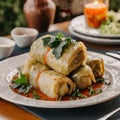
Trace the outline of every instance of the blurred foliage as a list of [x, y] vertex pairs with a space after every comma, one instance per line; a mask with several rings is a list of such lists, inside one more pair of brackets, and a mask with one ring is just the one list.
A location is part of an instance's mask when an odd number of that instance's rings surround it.
[[10, 34], [10, 32], [14, 27], [21, 26], [26, 26], [26, 23], [25, 18], [23, 12], [23, 5], [25, 1], [26, 0], [0, 0], [0, 35], [5, 35]]
[[109, 0], [109, 3], [110, 7], [109, 5], [110, 10], [118, 11], [120, 8], [120, 0]]
[[[26, 20], [23, 12], [23, 5], [25, 1], [26, 0], [0, 0], [0, 35], [5, 35], [10, 34], [10, 32], [14, 27], [21, 26], [27, 26]], [[120, 0], [110, 0], [110, 9], [117, 11], [119, 8], [120, 10]], [[58, 8], [56, 13], [55, 20], [56, 21], [61, 19], [58, 16], [59, 12], [60, 12]], [[64, 19], [63, 21], [65, 21]]]

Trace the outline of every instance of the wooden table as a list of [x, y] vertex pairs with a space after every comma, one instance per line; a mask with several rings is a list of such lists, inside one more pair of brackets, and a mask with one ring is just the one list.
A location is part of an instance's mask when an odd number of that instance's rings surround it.
[[[14, 104], [13, 104], [2, 99], [0, 99], [0, 120], [40, 120], [40, 119], [24, 110], [20, 108]], [[118, 45], [119, 46], [106, 45], [92, 44], [94, 43], [85, 42], [86, 45], [91, 47], [92, 49], [103, 50], [120, 50], [120, 46]], [[68, 32], [68, 27], [70, 23], [70, 21], [68, 21], [66, 22], [60, 23], [51, 25], [49, 29], [49, 31], [60, 30], [66, 32]]]

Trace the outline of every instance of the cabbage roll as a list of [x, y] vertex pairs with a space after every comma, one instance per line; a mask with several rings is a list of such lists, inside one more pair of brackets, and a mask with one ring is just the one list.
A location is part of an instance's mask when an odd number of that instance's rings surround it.
[[52, 98], [58, 98], [63, 96], [67, 94], [68, 95], [69, 95], [74, 91], [76, 86], [75, 85], [71, 80], [72, 79], [70, 79], [62, 74], [55, 72], [57, 71], [51, 70], [46, 71], [42, 72], [38, 79], [38, 83], [37, 83], [39, 88], [43, 93]]
[[[23, 67], [22, 73], [25, 74], [29, 79], [29, 74], [27, 73], [31, 73], [32, 70], [34, 72], [31, 74], [33, 74], [32, 78], [33, 76], [33, 80], [36, 76], [36, 73], [42, 71], [51, 69], [46, 65], [43, 65], [43, 64], [30, 57], [29, 57], [24, 66]], [[33, 69], [34, 69], [35, 70], [33, 70]]]
[[63, 96], [67, 94], [71, 94], [72, 92], [73, 91], [74, 91], [76, 86], [75, 85], [71, 80], [72, 79], [67, 78], [65, 75], [58, 73], [53, 70], [49, 70], [50, 68], [45, 65], [33, 60], [34, 59], [29, 59], [27, 63], [25, 65], [23, 69], [23, 73], [27, 75], [28, 77], [29, 83], [33, 85], [34, 87], [38, 89], [42, 92], [48, 96], [52, 98], [58, 98]]
[[31, 83], [36, 89], [37, 85], [35, 81], [37, 78], [36, 78], [38, 74], [38, 73], [51, 69], [49, 67], [43, 64], [38, 62], [35, 60], [31, 58], [29, 58], [23, 68], [22, 73], [26, 75], [29, 80], [30, 85]]
[[91, 68], [96, 79], [97, 78], [102, 78], [104, 74], [104, 62], [102, 58], [98, 57], [91, 58], [89, 57], [87, 61], [87, 63]]
[[82, 66], [71, 74], [71, 77], [73, 81], [76, 85], [76, 87], [82, 90], [83, 89], [85, 89], [92, 85], [92, 82], [96, 83], [96, 81], [93, 73], [91, 68], [87, 65], [83, 66]]
[[67, 75], [74, 70], [80, 66], [85, 64], [87, 59], [85, 58], [87, 58], [86, 49], [85, 45], [81, 42], [75, 42], [74, 45], [70, 45], [66, 48], [62, 54], [62, 56], [58, 59], [56, 59], [55, 55], [54, 57], [53, 50], [51, 48], [47, 47], [46, 48], [43, 44], [43, 40], [41, 39], [49, 36], [52, 37], [54, 36], [46, 35], [48, 36], [44, 36], [35, 41], [32, 45], [30, 51], [30, 56], [36, 60], [44, 64], [46, 64], [50, 67], [56, 71], [61, 73], [65, 75]]

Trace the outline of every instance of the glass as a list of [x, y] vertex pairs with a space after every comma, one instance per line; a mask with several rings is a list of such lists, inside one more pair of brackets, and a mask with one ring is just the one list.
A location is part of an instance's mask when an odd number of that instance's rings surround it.
[[84, 0], [84, 13], [87, 25], [92, 28], [99, 28], [102, 22], [106, 19], [107, 15], [108, 8], [109, 4], [109, 1], [107, 0]]

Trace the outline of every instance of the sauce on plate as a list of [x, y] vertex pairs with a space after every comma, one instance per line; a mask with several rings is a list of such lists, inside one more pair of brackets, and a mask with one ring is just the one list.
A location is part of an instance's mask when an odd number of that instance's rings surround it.
[[[39, 90], [35, 88], [31, 87], [33, 88], [26, 94], [27, 93], [23, 94], [25, 93], [19, 93], [19, 89], [15, 89], [11, 88], [12, 90], [18, 94], [22, 95], [29, 98], [32, 98], [40, 100], [55, 101], [60, 101], [58, 100], [64, 101], [71, 100], [82, 99], [82, 97], [78, 97], [71, 95], [73, 94], [69, 95], [71, 96], [67, 95], [59, 99], [55, 98], [51, 98], [46, 95]], [[90, 97], [101, 93], [96, 91], [103, 89], [102, 88], [102, 87], [104, 84], [105, 83], [102, 82], [98, 83], [92, 84], [92, 86], [91, 86], [93, 90], [95, 93], [94, 94], [90, 94], [90, 90], [89, 89], [81, 90], [80, 89], [80, 94], [84, 96], [83, 98]], [[37, 98], [33, 95], [35, 94], [37, 96], [39, 96], [39, 98]]]

